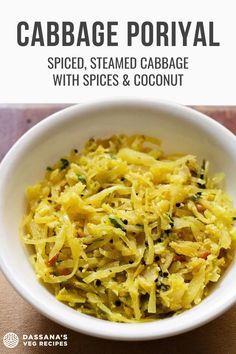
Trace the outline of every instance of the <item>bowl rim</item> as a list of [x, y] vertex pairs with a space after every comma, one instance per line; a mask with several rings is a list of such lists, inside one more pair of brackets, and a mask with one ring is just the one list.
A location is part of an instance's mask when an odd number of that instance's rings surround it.
[[[47, 303], [40, 299], [34, 294], [15, 277], [13, 270], [8, 266], [7, 259], [0, 249], [0, 265], [2, 272], [6, 278], [20, 295], [35, 308], [44, 315], [50, 319], [60, 324], [78, 332], [103, 338], [121, 340], [147, 340], [168, 337], [186, 332], [198, 327], [212, 320], [220, 315], [224, 312], [236, 302], [236, 288], [234, 293], [229, 292], [224, 298], [220, 298], [215, 308], [209, 307], [206, 312], [200, 313], [196, 310], [197, 306], [169, 319], [160, 320], [166, 323], [164, 330], [154, 326], [156, 321], [147, 323], [131, 324], [115, 323], [98, 319], [91, 316], [76, 313], [81, 320], [75, 324], [68, 316], [65, 318], [48, 306]], [[0, 180], [0, 210], [3, 206], [1, 198], [4, 189], [4, 173], [6, 176], [7, 171], [17, 158], [19, 152], [24, 153], [34, 137], [44, 132], [47, 127], [51, 127], [66, 119], [70, 116], [76, 113], [80, 114], [94, 110], [127, 106], [132, 107], [143, 107], [163, 110], [171, 115], [175, 112], [177, 113], [177, 119], [187, 120], [207, 131], [213, 130], [219, 139], [225, 138], [225, 145], [236, 146], [236, 136], [226, 128], [211, 118], [189, 107], [183, 106], [175, 103], [162, 100], [126, 98], [111, 98], [113, 99], [99, 100], [73, 105], [50, 115], [35, 125], [19, 138], [7, 153], [0, 164], [0, 176], [3, 176]], [[191, 312], [193, 315], [192, 319], [185, 320], [186, 314]], [[0, 225], [3, 221], [0, 212]], [[67, 307], [67, 312], [71, 310], [67, 305], [62, 305]], [[183, 321], [179, 321], [182, 317]]]

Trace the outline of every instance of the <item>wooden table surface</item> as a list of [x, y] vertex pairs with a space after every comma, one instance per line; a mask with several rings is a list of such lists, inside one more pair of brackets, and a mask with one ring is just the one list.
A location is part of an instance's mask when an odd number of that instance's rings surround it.
[[[118, 342], [95, 338], [80, 334], [63, 327], [51, 321], [39, 313], [30, 305], [23, 300], [15, 291], [0, 273], [0, 354], [5, 353], [57, 353], [102, 354], [132, 354], [136, 353], [169, 354], [174, 354], [178, 353], [185, 354], [236, 354], [236, 305], [220, 317], [210, 323], [190, 332], [181, 335], [159, 340], [140, 342]], [[0, 105], [0, 161], [12, 145], [22, 134], [39, 121], [45, 117], [65, 107], [67, 105]], [[23, 347], [22, 342], [14, 349], [8, 349], [3, 346], [2, 339], [6, 332], [14, 332], [21, 337], [24, 334], [67, 334], [68, 338], [68, 347]], [[205, 113], [218, 121], [227, 127], [236, 134], [236, 107], [200, 107], [199, 105], [196, 109]]]

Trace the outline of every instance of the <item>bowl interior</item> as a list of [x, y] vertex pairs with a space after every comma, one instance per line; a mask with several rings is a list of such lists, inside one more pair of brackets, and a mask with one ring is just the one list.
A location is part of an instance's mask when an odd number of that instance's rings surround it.
[[45, 120], [32, 129], [19, 141], [8, 154], [1, 165], [0, 172], [0, 218], [2, 243], [1, 248], [2, 269], [10, 281], [22, 295], [48, 317], [75, 330], [103, 337], [122, 339], [147, 339], [161, 337], [177, 333], [194, 327], [217, 315], [233, 303], [236, 297], [236, 289], [232, 285], [236, 276], [236, 267], [233, 263], [213, 292], [199, 305], [181, 315], [154, 323], [131, 325], [112, 323], [96, 319], [76, 312], [67, 306], [57, 301], [51, 293], [37, 281], [35, 274], [29, 262], [27, 252], [19, 240], [18, 231], [20, 222], [25, 209], [24, 193], [27, 186], [40, 180], [43, 176], [46, 167], [59, 159], [73, 148], [80, 149], [89, 138], [110, 136], [115, 133], [123, 133], [127, 134], [138, 133], [155, 136], [161, 139], [164, 151], [194, 154], [200, 159], [204, 158], [210, 160], [211, 166], [211, 172], [224, 172], [226, 176], [226, 188], [236, 204], [236, 170], [235, 137], [229, 132], [211, 120], [194, 111], [178, 106], [160, 103], [133, 102], [117, 102], [113, 103], [75, 106], [60, 112]]

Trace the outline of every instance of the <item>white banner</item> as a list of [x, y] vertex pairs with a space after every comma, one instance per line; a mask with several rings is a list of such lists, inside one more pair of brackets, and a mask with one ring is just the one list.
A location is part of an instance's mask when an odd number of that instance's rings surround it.
[[0, 103], [73, 103], [102, 98], [121, 96], [159, 98], [190, 105], [236, 105], [235, 85], [236, 79], [236, 39], [235, 4], [233, 0], [223, 2], [201, 0], [194, 2], [188, 0], [168, 1], [120, 1], [114, 2], [106, 0], [94, 1], [60, 1], [56, 0], [35, 2], [30, 0], [12, 1], [4, 1], [0, 14], [0, 43], [1, 47], [0, 66]]

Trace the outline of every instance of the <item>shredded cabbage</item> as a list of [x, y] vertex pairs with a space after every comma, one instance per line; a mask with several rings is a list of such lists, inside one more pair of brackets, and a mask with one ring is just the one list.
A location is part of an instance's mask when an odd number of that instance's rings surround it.
[[236, 212], [229, 197], [219, 186], [223, 178], [221, 173], [212, 178], [208, 176], [209, 162], [205, 161], [200, 165], [194, 155], [165, 155], [161, 149], [159, 139], [138, 135], [129, 136], [119, 135], [107, 139], [89, 140], [82, 151], [73, 150], [69, 156], [61, 158], [54, 166], [48, 167], [44, 179], [27, 190], [28, 211], [22, 222], [21, 235], [23, 242], [33, 249], [31, 258], [38, 278], [52, 289], [57, 299], [86, 314], [107, 320], [127, 323], [149, 321], [173, 315], [190, 308], [201, 301], [209, 292], [213, 283], [217, 282], [233, 257], [233, 242], [236, 238], [235, 220]]

